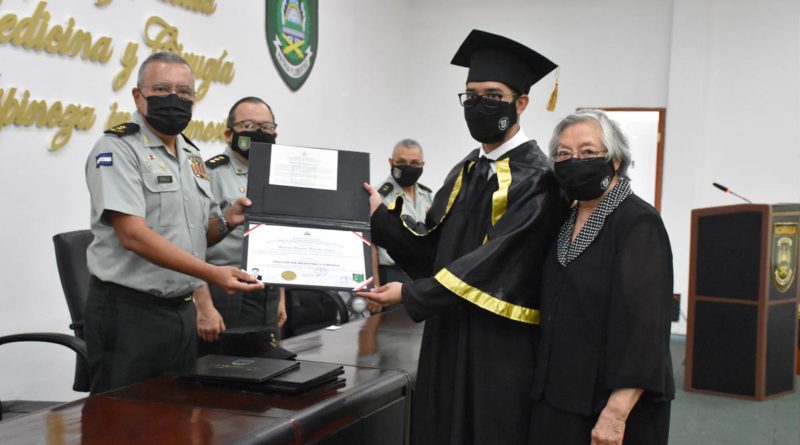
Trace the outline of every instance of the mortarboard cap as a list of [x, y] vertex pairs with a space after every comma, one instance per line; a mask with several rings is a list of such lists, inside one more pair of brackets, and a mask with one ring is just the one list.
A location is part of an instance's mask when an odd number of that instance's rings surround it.
[[472, 30], [459, 48], [450, 64], [469, 68], [467, 82], [495, 81], [502, 82], [520, 94], [527, 94], [531, 86], [555, 69], [557, 65], [537, 52], [517, 42], [502, 36], [478, 30]]

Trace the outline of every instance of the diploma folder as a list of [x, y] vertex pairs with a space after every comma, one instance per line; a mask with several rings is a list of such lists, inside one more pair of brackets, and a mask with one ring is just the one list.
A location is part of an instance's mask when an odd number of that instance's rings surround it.
[[369, 197], [362, 185], [369, 180], [369, 154], [360, 152], [302, 147], [292, 147], [275, 144], [252, 143], [250, 150], [247, 195], [253, 204], [245, 210], [243, 268], [265, 284], [287, 287], [351, 290], [367, 287], [372, 279], [372, 260], [370, 244], [370, 224]]
[[299, 366], [287, 372], [261, 383], [247, 384], [239, 387], [241, 389], [259, 392], [271, 392], [289, 394], [298, 394], [305, 393], [318, 388], [338, 387], [345, 381], [338, 377], [345, 372], [342, 365], [310, 362], [299, 362]]
[[181, 372], [179, 376], [217, 383], [246, 384], [256, 384], [261, 383], [297, 368], [300, 362], [286, 360], [252, 357], [242, 357], [211, 354], [198, 358], [193, 366]]

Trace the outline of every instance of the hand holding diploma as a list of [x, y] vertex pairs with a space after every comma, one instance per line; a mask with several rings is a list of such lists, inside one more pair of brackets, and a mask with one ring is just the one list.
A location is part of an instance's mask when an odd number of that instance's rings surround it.
[[365, 190], [369, 193], [370, 215], [374, 214], [375, 210], [381, 205], [382, 199], [380, 195], [375, 188], [368, 183], [364, 183], [363, 186]]
[[355, 294], [363, 297], [372, 302], [379, 304], [384, 307], [402, 302], [402, 288], [403, 284], [399, 282], [390, 282], [380, 287], [373, 289], [370, 291], [365, 291], [355, 292]]

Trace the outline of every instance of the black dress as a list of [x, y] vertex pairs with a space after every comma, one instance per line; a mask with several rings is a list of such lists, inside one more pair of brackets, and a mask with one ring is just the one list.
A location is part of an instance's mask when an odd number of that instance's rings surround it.
[[412, 440], [413, 444], [502, 445], [525, 444], [531, 407], [530, 395], [535, 342], [538, 334], [540, 274], [532, 271], [539, 271], [549, 245], [553, 242], [565, 206], [544, 155], [532, 140], [510, 151], [496, 161], [497, 173], [487, 181], [486, 170], [481, 171], [476, 150], [456, 165], [437, 194], [426, 219], [427, 235], [416, 234], [403, 225], [398, 208], [380, 207], [372, 217], [373, 241], [384, 248], [415, 281], [403, 285], [403, 303], [413, 320], [426, 321], [412, 403]]
[[[564, 266], [559, 260], [558, 244], [549, 253], [543, 270], [541, 339], [537, 353], [533, 394], [537, 400], [532, 417], [530, 444], [590, 444], [590, 432], [613, 390], [621, 388], [641, 388], [645, 391], [626, 422], [625, 444], [666, 444], [668, 435], [670, 400], [674, 398], [674, 384], [669, 346], [671, 305], [673, 281], [671, 248], [662, 220], [654, 208], [631, 193], [603, 220], [583, 227], [588, 231], [595, 230], [595, 236], [582, 252]], [[575, 214], [565, 224], [570, 233]]]

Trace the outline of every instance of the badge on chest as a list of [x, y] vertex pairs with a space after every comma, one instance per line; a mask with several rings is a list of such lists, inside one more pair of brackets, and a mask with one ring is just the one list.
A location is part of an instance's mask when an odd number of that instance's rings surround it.
[[205, 168], [205, 164], [200, 156], [192, 154], [188, 156], [189, 161], [193, 172], [195, 176], [205, 180], [209, 180], [207, 172]]

